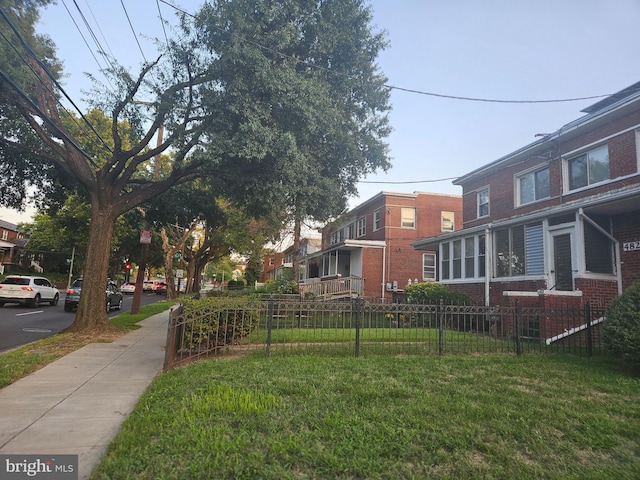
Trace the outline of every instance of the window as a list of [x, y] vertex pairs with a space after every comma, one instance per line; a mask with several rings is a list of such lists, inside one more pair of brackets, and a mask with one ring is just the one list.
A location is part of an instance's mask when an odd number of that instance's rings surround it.
[[478, 238], [478, 263], [477, 261], [478, 269], [478, 277], [485, 277], [485, 264], [486, 252], [485, 239], [485, 235], [480, 235], [476, 238]]
[[401, 209], [401, 228], [415, 228], [415, 223], [416, 213], [415, 208], [403, 207]]
[[332, 245], [337, 243], [337, 232], [332, 232], [330, 236], [330, 244]]
[[436, 281], [436, 254], [424, 253], [423, 256], [423, 281]]
[[462, 253], [461, 244], [462, 240], [456, 240], [452, 242], [453, 246], [453, 254], [452, 258], [453, 272], [453, 278], [455, 279], [462, 278], [462, 268], [461, 251]]
[[489, 189], [487, 188], [482, 190], [477, 193], [477, 218], [488, 216], [489, 214]]
[[374, 231], [378, 230], [383, 227], [382, 226], [382, 211], [383, 210], [379, 209], [374, 211]]
[[475, 278], [475, 237], [469, 237], [464, 239], [465, 259], [465, 278]]
[[346, 229], [342, 228], [338, 231], [338, 242], [344, 242], [345, 238], [345, 230]]
[[544, 274], [543, 230], [541, 223], [526, 225], [521, 225], [496, 231], [495, 235], [496, 261], [496, 276], [502, 277]]
[[270, 266], [274, 266], [275, 264], [275, 258], [271, 257], [269, 260], [269, 264]]
[[362, 217], [358, 219], [356, 223], [356, 227], [357, 237], [361, 237], [365, 235], [366, 233], [366, 217]]
[[450, 243], [442, 243], [441, 246], [441, 252], [442, 250], [441, 259], [442, 266], [441, 269], [441, 279], [446, 280], [450, 278]]
[[567, 161], [568, 171], [569, 191], [604, 181], [609, 179], [609, 161], [608, 146], [604, 145]]
[[520, 175], [517, 178], [518, 205], [523, 205], [546, 198], [549, 198], [550, 194], [549, 173], [549, 168], [547, 167]]
[[[585, 221], [584, 226], [585, 260], [585, 267], [588, 272], [607, 274], [614, 274], [613, 263], [613, 245], [611, 239], [600, 230], [589, 222]], [[610, 225], [607, 220], [593, 217], [593, 219], [605, 232], [610, 232]]]
[[354, 239], [355, 237], [354, 233], [355, 229], [355, 227], [354, 223], [352, 223], [347, 226], [348, 231], [347, 238], [350, 239]]
[[460, 239], [456, 239], [445, 242], [441, 244], [441, 261], [440, 280], [470, 279], [481, 278], [485, 276], [485, 234], [478, 234]]
[[454, 220], [455, 220], [454, 216], [454, 212], [450, 212], [442, 211], [441, 214], [441, 231], [445, 232], [449, 232], [454, 231], [455, 227]]

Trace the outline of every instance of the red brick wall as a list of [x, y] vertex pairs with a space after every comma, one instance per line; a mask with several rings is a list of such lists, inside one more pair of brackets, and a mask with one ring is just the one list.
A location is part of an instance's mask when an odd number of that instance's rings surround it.
[[[556, 153], [550, 156], [554, 159], [549, 161], [550, 179], [550, 197], [547, 201], [536, 202], [523, 207], [516, 207], [514, 185], [514, 176], [528, 169], [546, 163], [543, 157], [545, 152], [541, 150], [539, 155], [534, 154], [523, 162], [519, 162], [514, 165], [497, 165], [481, 176], [475, 177], [464, 184], [463, 204], [464, 224], [465, 228], [536, 211], [577, 199], [619, 188], [623, 188], [635, 183], [640, 183], [640, 176], [627, 178], [623, 181], [615, 181], [598, 187], [586, 189], [576, 193], [561, 195], [561, 163]], [[611, 178], [615, 178], [637, 173], [635, 131], [629, 131], [608, 139]], [[572, 140], [561, 139], [560, 150], [564, 154], [612, 135], [620, 131], [640, 123], [640, 112], [634, 112], [619, 120], [602, 125]], [[490, 215], [477, 220], [477, 190], [487, 186], [490, 190]]]
[[620, 242], [622, 267], [622, 282], [623, 290], [627, 288], [636, 281], [640, 281], [640, 250], [624, 252], [622, 243], [640, 241], [640, 211], [636, 211], [613, 217], [613, 236]]
[[375, 297], [380, 298], [382, 290], [382, 277], [381, 273], [383, 268], [383, 249], [379, 248], [365, 248], [363, 251], [363, 269], [362, 276], [364, 280], [364, 287], [363, 296], [368, 297]]

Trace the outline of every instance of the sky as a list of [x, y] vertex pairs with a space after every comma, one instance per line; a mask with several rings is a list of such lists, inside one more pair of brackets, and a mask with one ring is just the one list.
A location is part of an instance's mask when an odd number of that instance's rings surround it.
[[[352, 208], [381, 191], [411, 192], [418, 191], [460, 195], [462, 191], [451, 180], [510, 153], [536, 140], [535, 134], [556, 132], [563, 125], [584, 115], [581, 111], [604, 96], [614, 93], [640, 80], [638, 49], [640, 45], [640, 0], [369, 0], [373, 15], [372, 30], [386, 32], [389, 45], [378, 58], [378, 65], [392, 87], [390, 121], [393, 131], [387, 139], [392, 166], [388, 171], [369, 175], [358, 186], [359, 196], [349, 201]], [[63, 82], [65, 89], [77, 103], [92, 86], [85, 73], [100, 76], [100, 57], [76, 7], [80, 8], [104, 48], [135, 73], [145, 59], [155, 59], [153, 39], [164, 37], [159, 15], [168, 20], [175, 19], [175, 10], [160, 0], [58, 0], [58, 4], [42, 11], [38, 32], [48, 34], [58, 47], [58, 56], [64, 63], [66, 76]], [[22, 213], [0, 209], [0, 219], [14, 223], [31, 220], [32, 210]], [[171, 0], [172, 4], [188, 12], [196, 12], [202, 0]], [[600, 97], [566, 102], [540, 102], [547, 100], [584, 98]], [[511, 100], [518, 104], [483, 100]], [[466, 97], [478, 101], [446, 97]]]

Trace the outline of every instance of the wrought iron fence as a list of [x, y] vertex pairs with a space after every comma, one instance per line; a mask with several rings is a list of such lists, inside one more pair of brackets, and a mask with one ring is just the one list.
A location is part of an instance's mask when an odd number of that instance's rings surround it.
[[262, 349], [266, 356], [315, 352], [348, 354], [357, 356], [381, 354], [428, 354], [443, 355], [463, 353], [501, 353], [520, 354], [532, 352], [564, 351], [591, 355], [602, 347], [600, 325], [604, 318], [602, 312], [592, 310], [589, 305], [579, 309], [563, 308], [548, 310], [520, 306], [494, 307], [462, 305], [375, 304], [359, 298], [330, 302], [300, 300], [300, 296], [264, 298], [236, 307], [213, 304], [187, 313], [180, 308], [172, 311], [168, 336], [165, 369], [196, 358], [251, 349]]

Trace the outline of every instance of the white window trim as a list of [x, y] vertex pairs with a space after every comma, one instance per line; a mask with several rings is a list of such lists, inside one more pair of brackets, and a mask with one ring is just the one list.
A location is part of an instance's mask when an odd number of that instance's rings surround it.
[[[440, 213], [441, 232], [451, 232], [455, 231], [455, 212], [442, 210]], [[451, 214], [452, 219], [452, 223], [451, 224], [452, 228], [450, 229], [445, 229], [444, 226], [443, 222], [444, 218], [443, 217], [446, 211], [447, 214]]]
[[[526, 203], [521, 203], [520, 186], [520, 179], [523, 177], [532, 173], [536, 173], [545, 169], [549, 170], [549, 163], [541, 163], [526, 170], [519, 172], [514, 175], [514, 196], [515, 194], [514, 205], [517, 207], [528, 206], [540, 202], [545, 201], [551, 198], [551, 195], [549, 191], [549, 196], [531, 201]], [[550, 189], [551, 191], [551, 185], [549, 185]], [[549, 173], [550, 176], [550, 170]]]
[[358, 218], [356, 221], [356, 237], [359, 238], [366, 235], [366, 217], [365, 216]]
[[562, 181], [563, 194], [573, 194], [610, 183], [619, 179], [611, 178], [611, 159], [609, 154], [609, 173], [610, 177], [607, 179], [599, 182], [593, 183], [571, 190], [569, 187], [569, 165], [570, 161], [578, 157], [602, 146], [608, 146], [608, 142], [597, 142], [599, 143], [590, 144], [590, 146], [582, 148], [566, 154], [562, 156], [562, 167], [563, 183]]
[[[487, 186], [476, 190], [476, 218], [485, 218], [490, 216], [490, 188], [491, 187]], [[487, 214], [485, 215], [480, 215], [480, 206], [479, 197], [480, 193], [484, 192], [485, 190], [487, 193]]]
[[382, 229], [382, 217], [383, 207], [382, 207], [375, 210], [373, 216], [373, 231], [377, 231], [381, 229]]
[[[437, 255], [434, 253], [424, 253], [422, 259], [422, 277], [423, 281], [437, 281]], [[429, 256], [433, 258], [433, 277], [426, 277], [425, 274], [425, 257], [426, 257]]]
[[[417, 227], [417, 211], [415, 207], [401, 207], [400, 210], [400, 224], [401, 228], [408, 229], [416, 229]], [[403, 210], [412, 210], [413, 212], [413, 225], [409, 226], [405, 226], [403, 223]]]

